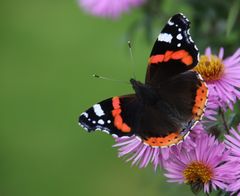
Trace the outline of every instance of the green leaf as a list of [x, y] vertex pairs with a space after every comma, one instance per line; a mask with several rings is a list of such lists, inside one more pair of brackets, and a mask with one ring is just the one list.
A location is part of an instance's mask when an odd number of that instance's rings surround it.
[[233, 3], [231, 8], [230, 9], [227, 21], [226, 35], [229, 36], [230, 33], [237, 19], [237, 18], [239, 11], [239, 2], [238, 0], [234, 0], [236, 1]]

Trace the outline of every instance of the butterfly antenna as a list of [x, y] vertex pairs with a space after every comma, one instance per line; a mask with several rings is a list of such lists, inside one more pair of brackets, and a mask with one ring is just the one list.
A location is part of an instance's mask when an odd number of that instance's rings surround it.
[[132, 63], [132, 69], [133, 77], [136, 81], [135, 68], [135, 64], [133, 56], [132, 48], [131, 43], [132, 42], [128, 41], [128, 45], [131, 59]]
[[108, 77], [100, 76], [96, 74], [91, 75], [95, 78], [97, 78], [110, 81], [118, 82], [130, 84], [130, 82], [126, 81], [119, 80], [110, 78]]

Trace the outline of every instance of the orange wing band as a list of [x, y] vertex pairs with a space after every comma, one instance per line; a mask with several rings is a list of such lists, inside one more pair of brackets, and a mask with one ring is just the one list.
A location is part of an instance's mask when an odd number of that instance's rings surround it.
[[143, 142], [151, 146], [156, 147], [165, 147], [177, 144], [178, 143], [184, 139], [184, 136], [183, 136], [178, 133], [172, 133], [167, 136], [165, 137], [152, 137], [148, 138]]
[[163, 62], [167, 62], [172, 59], [173, 60], [179, 60], [183, 63], [188, 66], [192, 64], [193, 63], [193, 59], [191, 55], [185, 50], [180, 50], [175, 52], [173, 51], [166, 51], [165, 54], [161, 54], [152, 56], [149, 58], [149, 64], [155, 64]]
[[121, 111], [120, 101], [119, 97], [113, 97], [112, 100], [112, 104], [114, 109], [112, 111], [112, 115], [114, 119], [114, 126], [122, 132], [128, 133], [132, 130], [131, 129], [126, 123], [124, 123], [122, 118], [121, 115], [122, 109]]
[[207, 87], [205, 82], [201, 81], [201, 84], [197, 90], [195, 99], [195, 103], [193, 107], [192, 112], [194, 120], [198, 121], [201, 120], [202, 117], [204, 113], [205, 105], [207, 101], [208, 88]]

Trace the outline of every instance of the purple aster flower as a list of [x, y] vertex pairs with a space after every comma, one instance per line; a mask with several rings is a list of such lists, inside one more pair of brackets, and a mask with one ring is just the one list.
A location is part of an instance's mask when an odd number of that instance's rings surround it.
[[[116, 143], [113, 147], [118, 147], [119, 154], [119, 157], [125, 157], [127, 161], [131, 161], [133, 166], [134, 165], [139, 165], [140, 168], [146, 167], [149, 163], [152, 163], [155, 170], [156, 170], [159, 165], [162, 168], [166, 167], [169, 158], [169, 154], [172, 148], [172, 146], [163, 148], [159, 147], [153, 147], [144, 143], [143, 142], [139, 137], [135, 136], [130, 136], [132, 137], [123, 137], [117, 138], [115, 139]], [[180, 149], [184, 149], [185, 151], [189, 151], [194, 148], [196, 147], [194, 140], [202, 135], [207, 134], [204, 130], [201, 124], [198, 123], [193, 129], [189, 135], [184, 141], [178, 144], [177, 144]]]
[[200, 60], [198, 65], [196, 66], [195, 70], [200, 73], [208, 85], [209, 89], [209, 98], [213, 100], [215, 99], [215, 103], [219, 106], [224, 108], [228, 105], [233, 110], [233, 105], [240, 96], [239, 85], [240, 87], [240, 48], [231, 56], [224, 59], [223, 60], [224, 50], [222, 47], [220, 50], [218, 56], [212, 54], [211, 49], [207, 48], [204, 55], [200, 56]]
[[214, 136], [209, 136], [205, 134], [201, 134], [203, 135], [195, 140], [196, 147], [188, 151], [184, 149], [177, 146], [173, 146], [172, 151], [168, 160], [168, 164], [165, 168], [166, 172], [165, 176], [168, 178], [168, 182], [174, 182], [190, 184], [192, 188], [196, 191], [200, 189], [203, 189], [205, 193], [209, 193], [212, 189], [216, 190], [218, 188], [222, 189], [226, 189], [231, 182], [235, 179], [235, 173], [234, 171], [236, 163], [229, 161], [229, 152], [225, 147], [224, 143], [220, 143], [216, 140]]
[[231, 128], [229, 131], [230, 134], [229, 135], [225, 135], [225, 141], [227, 148], [231, 150], [231, 156], [230, 158], [231, 160], [236, 162], [237, 164], [237, 169], [236, 178], [237, 178], [234, 182], [229, 185], [228, 190], [235, 193], [240, 191], [240, 123], [237, 128], [237, 132], [235, 129]]
[[116, 138], [116, 143], [118, 143], [113, 146], [115, 147], [119, 147], [119, 157], [121, 157], [125, 156], [127, 159], [127, 161], [132, 161], [132, 165], [139, 164], [140, 169], [141, 168], [146, 167], [149, 163], [153, 163], [154, 168], [156, 169], [158, 165], [159, 165], [163, 166], [165, 161], [169, 158], [169, 148], [166, 148], [152, 147], [143, 143], [141, 139], [136, 136], [134, 136], [127, 138], [128, 137]]
[[214, 90], [213, 90], [211, 85], [208, 85], [209, 94], [211, 95], [208, 95], [208, 99], [204, 115], [203, 122], [208, 122], [209, 120], [212, 121], [216, 121], [217, 119], [216, 117], [218, 113], [218, 109], [220, 104], [218, 98], [218, 94], [217, 96]]
[[207, 135], [207, 133], [204, 128], [203, 124], [200, 122], [199, 123], [198, 122], [196, 126], [194, 126], [194, 127], [189, 135], [189, 138], [190, 136], [192, 142], [194, 142], [194, 147], [196, 147], [195, 142], [196, 140], [202, 137]]
[[126, 12], [130, 10], [128, 9], [142, 5], [145, 1], [146, 0], [79, 0], [79, 2], [80, 6], [93, 15], [103, 17], [116, 18], [120, 16], [123, 12]]
[[235, 129], [231, 128], [229, 131], [230, 135], [225, 135], [225, 142], [228, 148], [231, 149], [231, 154], [233, 158], [240, 162], [240, 123], [237, 128], [237, 132]]

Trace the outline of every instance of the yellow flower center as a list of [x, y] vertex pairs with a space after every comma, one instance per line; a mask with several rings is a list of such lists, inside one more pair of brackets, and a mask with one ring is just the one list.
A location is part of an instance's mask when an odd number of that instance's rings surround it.
[[201, 75], [205, 81], [212, 81], [220, 79], [222, 77], [224, 70], [224, 64], [223, 64], [221, 59], [216, 56], [212, 55], [210, 56], [202, 55], [201, 57], [200, 55], [200, 60], [198, 64], [194, 69], [196, 71], [201, 74]]
[[208, 166], [201, 162], [193, 162], [186, 166], [188, 167], [183, 171], [184, 176], [186, 180], [186, 183], [193, 183], [198, 182], [207, 183], [212, 179], [213, 175], [212, 169]]

